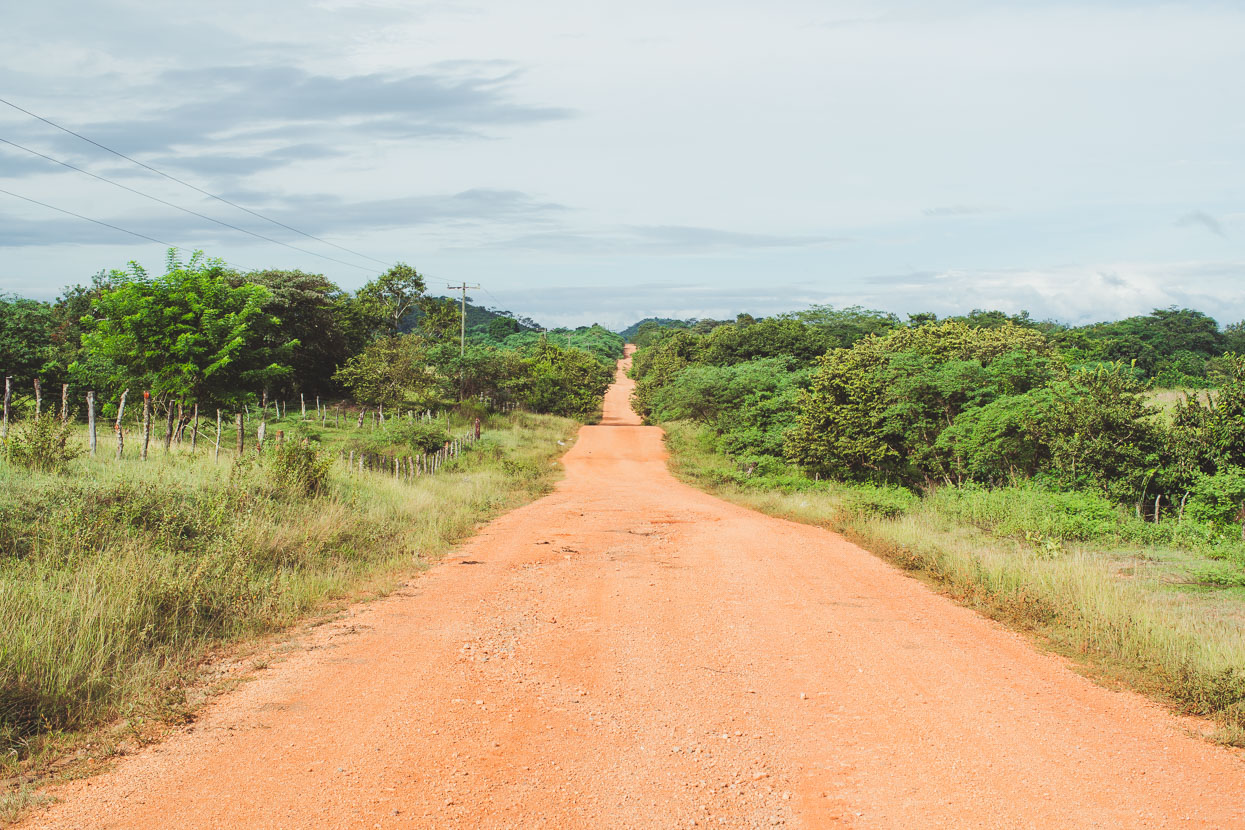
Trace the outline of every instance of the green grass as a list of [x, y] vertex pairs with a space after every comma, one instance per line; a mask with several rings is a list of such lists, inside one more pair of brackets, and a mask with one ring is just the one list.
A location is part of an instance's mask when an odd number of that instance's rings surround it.
[[[73, 460], [64, 475], [33, 472], [0, 461], [0, 757], [0, 777], [11, 780], [10, 800], [20, 795], [25, 778], [101, 723], [185, 717], [184, 691], [213, 650], [281, 629], [348, 600], [383, 593], [469, 535], [477, 523], [548, 490], [559, 469], [552, 463], [578, 424], [565, 419], [517, 413], [487, 418], [482, 440], [434, 476], [405, 481], [332, 463], [327, 491], [314, 499], [278, 486], [269, 451], [260, 459], [250, 450], [240, 460], [225, 451], [215, 464], [210, 446], [201, 440], [197, 455], [184, 446], [168, 453], [154, 440], [147, 462], [138, 460], [134, 439], [123, 461], [114, 460], [111, 434], [102, 436], [99, 458]], [[330, 454], [358, 439], [353, 418], [342, 429], [300, 426], [289, 420], [286, 438], [315, 429]], [[467, 424], [454, 423], [450, 432], [462, 435]]]
[[702, 432], [689, 424], [665, 423], [672, 470], [685, 481], [761, 512], [832, 529], [924, 579], [957, 600], [1038, 637], [1050, 647], [1081, 662], [1098, 677], [1124, 683], [1167, 702], [1180, 712], [1208, 717], [1220, 725], [1215, 739], [1240, 746], [1245, 734], [1245, 558], [1238, 537], [1217, 539], [1203, 532], [1140, 522], [1103, 501], [1081, 494], [1051, 494], [1034, 487], [989, 491], [944, 489], [922, 500], [904, 491], [811, 481], [789, 471], [762, 477], [744, 477], [731, 461], [713, 452]]

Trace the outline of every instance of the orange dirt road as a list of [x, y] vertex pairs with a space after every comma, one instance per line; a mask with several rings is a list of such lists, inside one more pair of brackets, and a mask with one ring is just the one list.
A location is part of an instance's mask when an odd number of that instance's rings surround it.
[[295, 652], [212, 705], [192, 728], [120, 762], [107, 774], [61, 787], [61, 802], [26, 823], [45, 828], [661, 828], [689, 827], [1034, 828], [1245, 828], [1245, 765], [1239, 755], [1189, 735], [1190, 725], [1137, 696], [1097, 687], [1013, 633], [945, 599], [870, 554], [826, 531], [760, 515], [689, 488], [667, 474], [660, 429], [640, 426], [628, 408], [629, 383], [619, 370], [602, 425], [585, 427], [563, 461], [567, 474], [554, 493], [491, 523], [460, 550], [403, 590], [314, 631]]

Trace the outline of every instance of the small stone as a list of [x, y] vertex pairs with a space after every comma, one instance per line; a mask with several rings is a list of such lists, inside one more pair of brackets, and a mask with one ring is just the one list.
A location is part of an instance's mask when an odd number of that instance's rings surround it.
[[800, 694], [800, 699], [805, 701], [808, 697], [806, 693], [802, 692]]

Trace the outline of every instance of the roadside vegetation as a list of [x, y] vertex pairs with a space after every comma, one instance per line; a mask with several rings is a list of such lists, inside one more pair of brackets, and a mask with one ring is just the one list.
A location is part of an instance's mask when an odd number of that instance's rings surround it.
[[[1148, 317], [1074, 330], [984, 311], [942, 322], [922, 314], [904, 323], [877, 311], [821, 308], [773, 319], [645, 325], [636, 331], [636, 406], [649, 420], [665, 424], [676, 472], [693, 483], [766, 512], [835, 529], [976, 607], [1046, 638], [1054, 648], [1174, 704], [1180, 711], [1209, 717], [1221, 724], [1220, 740], [1240, 744], [1245, 737], [1245, 541], [1245, 360], [1234, 352], [1242, 327], [1225, 330], [1197, 311], [1157, 311]], [[1162, 389], [1165, 382], [1181, 383], [1187, 393]]]
[[[400, 264], [352, 294], [318, 276], [277, 270], [242, 275], [198, 254], [185, 263], [170, 255], [165, 274], [154, 278], [137, 266], [97, 276], [89, 286], [73, 287], [53, 304], [0, 296], [0, 373], [8, 378], [0, 458], [0, 778], [8, 784], [1, 819], [33, 797], [29, 785], [77, 746], [96, 759], [117, 751], [125, 736], [142, 740], [146, 726], [191, 718], [194, 706], [187, 693], [213, 657], [352, 600], [384, 593], [470, 534], [477, 523], [544, 493], [558, 473], [554, 462], [581, 422], [596, 418], [623, 340], [598, 326], [543, 333], [521, 317], [469, 306], [467, 338], [460, 342], [460, 304], [426, 296], [421, 275]], [[95, 415], [94, 445], [86, 422]]]

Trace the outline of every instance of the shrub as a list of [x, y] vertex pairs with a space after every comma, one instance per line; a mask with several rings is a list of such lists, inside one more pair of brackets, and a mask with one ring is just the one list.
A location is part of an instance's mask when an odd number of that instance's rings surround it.
[[1245, 509], [1245, 468], [1230, 466], [1213, 475], [1200, 475], [1194, 481], [1190, 489], [1186, 512], [1189, 518], [1221, 526], [1234, 524], [1240, 521], [1242, 513]]
[[440, 422], [405, 419], [397, 419], [386, 424], [383, 430], [377, 432], [367, 443], [366, 449], [371, 452], [385, 453], [393, 446], [407, 447], [413, 453], [423, 453], [432, 452], [442, 447], [451, 438]]
[[324, 491], [327, 487], [331, 460], [320, 452], [317, 445], [310, 442], [289, 441], [278, 446], [272, 456], [271, 473], [274, 485], [280, 489], [292, 491], [299, 495], [313, 497]]
[[15, 428], [8, 443], [8, 457], [11, 462], [25, 468], [50, 472], [62, 472], [68, 463], [83, 454], [83, 447], [71, 442], [73, 435], [72, 427], [51, 414], [44, 414], [19, 423]]
[[858, 485], [846, 490], [844, 505], [847, 510], [864, 515], [891, 519], [903, 516], [919, 503], [919, 497], [909, 490], [898, 486]]
[[1111, 501], [1097, 493], [1080, 491], [1062, 492], [1049, 490], [1030, 484], [990, 489], [974, 486], [940, 488], [929, 496], [931, 506], [939, 512], [953, 519], [971, 524], [997, 535], [1032, 540], [1079, 541], [1114, 538], [1124, 532], [1125, 519]]

